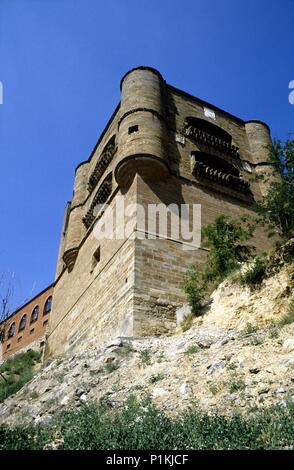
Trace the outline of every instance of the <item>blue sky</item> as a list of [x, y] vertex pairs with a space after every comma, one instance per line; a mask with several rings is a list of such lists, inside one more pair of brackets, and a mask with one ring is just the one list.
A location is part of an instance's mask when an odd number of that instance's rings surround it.
[[288, 103], [289, 82], [294, 79], [294, 0], [221, 0], [0, 0], [0, 80], [3, 84], [4, 98], [0, 110], [0, 150], [1, 162], [0, 209], [1, 219], [0, 242], [0, 271], [14, 277], [14, 306], [34, 295], [53, 281], [64, 207], [71, 197], [74, 169], [79, 162], [87, 159], [98, 138], [119, 100], [119, 81], [126, 70], [139, 65], [148, 65], [159, 69], [167, 82], [216, 105], [244, 119], [262, 119], [270, 125], [273, 137], [285, 139], [294, 128], [294, 106]]

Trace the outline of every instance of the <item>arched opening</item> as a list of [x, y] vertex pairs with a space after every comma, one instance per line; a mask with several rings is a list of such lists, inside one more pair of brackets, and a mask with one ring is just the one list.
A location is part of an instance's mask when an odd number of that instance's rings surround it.
[[33, 322], [37, 321], [39, 313], [39, 306], [37, 306], [39, 305], [35, 306], [32, 312], [31, 316], [30, 323], [35, 323]]
[[200, 162], [216, 170], [239, 177], [240, 175], [238, 168], [237, 168], [229, 162], [217, 157], [204, 152], [200, 152], [196, 151], [191, 153], [195, 157], [195, 161]]
[[186, 117], [186, 120], [185, 125], [186, 129], [190, 127], [194, 128], [206, 133], [222, 140], [228, 143], [232, 143], [232, 138], [230, 134], [218, 126], [206, 120], [194, 117]]
[[13, 322], [10, 326], [8, 332], [8, 338], [10, 338], [14, 336], [15, 330], [15, 322]]
[[27, 320], [27, 316], [28, 315], [24, 314], [21, 319], [19, 326], [19, 331], [21, 331], [25, 329]]
[[192, 166], [192, 171], [195, 176], [200, 179], [208, 179], [221, 185], [226, 186], [238, 191], [247, 192], [250, 186], [249, 182], [244, 180], [240, 175], [239, 169], [229, 162], [221, 158], [199, 151], [191, 152]]
[[51, 296], [46, 300], [43, 312], [43, 315], [50, 313], [52, 306], [52, 296]]

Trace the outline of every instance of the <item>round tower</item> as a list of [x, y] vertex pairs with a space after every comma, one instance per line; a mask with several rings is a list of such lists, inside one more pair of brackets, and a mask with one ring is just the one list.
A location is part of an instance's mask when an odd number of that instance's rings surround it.
[[253, 120], [245, 122], [245, 127], [250, 149], [252, 157], [252, 162], [255, 166], [255, 171], [257, 175], [261, 174], [265, 177], [259, 181], [259, 185], [262, 196], [267, 193], [269, 185], [275, 178], [273, 174], [274, 169], [272, 165], [268, 163], [269, 157], [269, 152], [272, 145], [270, 134], [270, 129], [267, 124], [266, 124], [261, 121]]
[[121, 95], [120, 118], [118, 124], [118, 147], [119, 161], [115, 170], [115, 178], [120, 187], [128, 186], [132, 181], [137, 172], [144, 178], [160, 179], [165, 177], [169, 174], [165, 149], [164, 94], [165, 96], [165, 83], [159, 72], [149, 67], [139, 67], [128, 72], [121, 80]]
[[79, 249], [79, 245], [85, 233], [85, 228], [82, 221], [83, 211], [83, 203], [87, 194], [87, 186], [88, 164], [84, 163], [77, 167], [75, 177], [73, 197], [71, 202], [69, 215], [65, 238], [65, 248], [63, 256], [63, 259], [69, 271], [71, 271], [75, 263]]
[[268, 156], [269, 148], [272, 144], [269, 127], [261, 121], [252, 120], [246, 122], [245, 125], [246, 132], [248, 139], [251, 152], [253, 158], [252, 163], [256, 164], [265, 163], [268, 161]]

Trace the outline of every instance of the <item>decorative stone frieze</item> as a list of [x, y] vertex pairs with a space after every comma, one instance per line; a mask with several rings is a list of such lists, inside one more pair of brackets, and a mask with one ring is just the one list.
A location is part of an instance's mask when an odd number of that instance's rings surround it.
[[114, 138], [112, 138], [106, 147], [98, 160], [94, 170], [89, 179], [88, 188], [88, 189], [91, 193], [92, 191], [95, 187], [110, 163], [111, 162], [116, 151], [115, 142], [114, 143]]
[[226, 141], [197, 128], [193, 126], [189, 125], [184, 128], [184, 132], [186, 136], [193, 140], [194, 142], [204, 144], [211, 147], [216, 149], [226, 154], [233, 155], [231, 156], [239, 157], [239, 148]]

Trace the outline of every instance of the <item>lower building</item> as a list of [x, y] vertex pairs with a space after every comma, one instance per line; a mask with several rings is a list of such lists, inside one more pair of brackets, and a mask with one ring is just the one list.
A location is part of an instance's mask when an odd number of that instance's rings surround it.
[[0, 360], [5, 360], [9, 357], [17, 353], [31, 349], [42, 352], [45, 345], [45, 338], [48, 328], [51, 309], [54, 284], [51, 284], [23, 305], [13, 312], [5, 322], [5, 327], [3, 331], [3, 339], [0, 345]]

